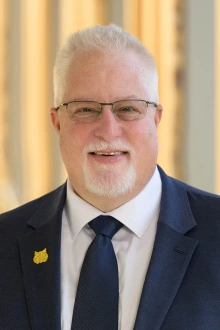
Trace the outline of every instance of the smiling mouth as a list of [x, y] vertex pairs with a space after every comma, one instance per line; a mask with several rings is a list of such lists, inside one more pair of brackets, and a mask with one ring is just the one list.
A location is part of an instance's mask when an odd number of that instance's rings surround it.
[[94, 152], [89, 153], [93, 155], [104, 156], [113, 156], [125, 154], [128, 152], [124, 151], [120, 151], [106, 152], [97, 151], [95, 152]]

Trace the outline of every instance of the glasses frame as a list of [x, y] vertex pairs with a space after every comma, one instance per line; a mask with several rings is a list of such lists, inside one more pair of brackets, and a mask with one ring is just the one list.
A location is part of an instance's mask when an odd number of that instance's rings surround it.
[[[65, 106], [68, 113], [68, 105], [72, 103], [81, 102], [87, 102], [99, 104], [101, 108], [100, 115], [102, 115], [103, 109], [102, 111], [103, 106], [108, 105], [109, 105], [113, 108], [111, 110], [114, 115], [114, 109], [113, 111], [114, 104], [125, 101], [129, 102], [130, 101], [141, 101], [146, 103], [147, 107], [150, 105], [153, 105], [156, 109], [158, 105], [156, 102], [148, 101], [140, 99], [126, 99], [124, 100], [118, 100], [114, 102], [108, 103], [99, 102], [95, 101], [83, 100], [76, 100], [65, 103], [60, 104], [54, 109], [57, 111], [60, 109], [58, 108]], [[142, 119], [147, 115], [145, 114], [143, 118], [139, 118]]]

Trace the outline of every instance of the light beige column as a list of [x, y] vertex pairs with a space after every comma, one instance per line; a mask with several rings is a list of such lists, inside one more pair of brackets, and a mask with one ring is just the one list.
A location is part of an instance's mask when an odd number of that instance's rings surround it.
[[9, 99], [8, 82], [8, 68], [9, 64], [8, 59], [9, 44], [8, 35], [10, 20], [10, 3], [4, 0], [0, 0], [0, 105], [1, 103], [0, 120], [1, 125], [0, 134], [0, 213], [10, 209], [17, 206], [18, 202], [15, 192], [13, 188], [10, 176], [10, 171], [9, 164], [7, 156], [7, 142], [10, 137], [10, 123], [8, 119], [8, 114], [9, 108], [8, 104]]
[[124, 22], [123, 26], [125, 30], [132, 34], [133, 34], [139, 38], [140, 38], [140, 31], [141, 27], [140, 16], [140, 0], [125, 0], [123, 1], [123, 5], [124, 19], [123, 17]]
[[59, 15], [60, 37], [60, 44], [62, 44], [69, 34], [77, 30], [96, 24], [102, 24], [102, 25], [106, 24], [107, 18], [107, 0], [59, 0]]
[[220, 2], [219, 0], [215, 0], [215, 67], [216, 65], [215, 74], [215, 150], [216, 160], [215, 167], [216, 185], [215, 190], [216, 188], [216, 193], [220, 194], [220, 91], [220, 38]]
[[157, 17], [158, 15], [159, 5], [158, 1], [147, 0], [145, 1], [141, 0], [140, 11], [141, 28], [140, 29], [140, 37], [142, 41], [153, 55], [155, 57], [156, 63], [159, 59], [158, 60], [159, 53], [159, 26]]
[[177, 26], [181, 25], [181, 15], [178, 16], [182, 9], [182, 5], [176, 0], [124, 0], [124, 26], [126, 30], [136, 35], [140, 39], [153, 55], [157, 63], [159, 76], [159, 86], [160, 102], [164, 108], [163, 118], [159, 130], [159, 156], [158, 163], [170, 174], [181, 179], [184, 175], [181, 157], [182, 147], [183, 142], [182, 137], [182, 132], [184, 123], [183, 116], [183, 93], [181, 88], [184, 57], [183, 56], [183, 30], [177, 29]]
[[20, 146], [22, 154], [23, 184], [23, 200], [26, 201], [37, 197], [45, 193], [50, 189], [53, 172], [53, 167], [51, 155], [50, 139], [49, 104], [50, 87], [51, 81], [49, 80], [50, 58], [51, 45], [50, 44], [51, 37], [49, 28], [50, 26], [51, 1], [37, 0], [25, 1], [25, 0], [20, 1], [21, 11], [21, 69], [22, 73], [21, 82], [21, 112], [20, 116], [21, 134], [22, 145]]
[[[184, 116], [183, 93], [183, 71], [184, 61], [183, 30], [180, 30], [181, 22], [181, 3], [175, 0], [160, 0], [158, 3], [158, 9], [156, 18], [158, 26], [158, 35], [159, 39], [158, 46], [158, 53], [159, 85], [160, 101], [164, 108], [163, 118], [159, 130], [159, 142], [160, 146], [159, 151], [159, 161], [158, 161], [169, 174], [180, 179], [184, 179], [184, 172], [182, 159], [183, 139], [182, 133], [184, 129]], [[179, 13], [177, 8], [179, 5]]]

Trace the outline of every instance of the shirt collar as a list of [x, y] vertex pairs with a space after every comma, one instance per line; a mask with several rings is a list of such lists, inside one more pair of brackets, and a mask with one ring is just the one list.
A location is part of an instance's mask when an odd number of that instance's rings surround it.
[[67, 183], [67, 197], [64, 210], [68, 221], [73, 238], [75, 237], [88, 222], [100, 215], [110, 215], [114, 217], [122, 223], [140, 238], [144, 233], [152, 220], [158, 217], [160, 207], [160, 203], [162, 191], [162, 184], [157, 167], [152, 177], [148, 183], [140, 193], [132, 199], [118, 208], [108, 213], [104, 213], [88, 203], [77, 195], [74, 191], [68, 178]]

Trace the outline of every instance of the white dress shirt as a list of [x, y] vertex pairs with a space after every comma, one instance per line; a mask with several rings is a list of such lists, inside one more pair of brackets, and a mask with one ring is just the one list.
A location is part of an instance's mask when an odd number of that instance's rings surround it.
[[133, 199], [116, 209], [107, 213], [103, 213], [82, 199], [74, 193], [69, 180], [67, 182], [67, 197], [65, 206], [63, 211], [62, 222], [61, 247], [61, 326], [62, 330], [71, 330], [72, 316], [77, 287], [81, 268], [85, 254], [90, 244], [95, 237], [95, 234], [88, 224], [94, 218], [102, 214], [107, 214], [114, 217], [125, 225], [115, 234], [112, 241], [118, 263], [119, 275], [119, 330], [132, 330], [134, 325], [144, 282], [152, 252], [155, 237], [160, 205], [162, 186], [158, 169], [156, 169], [154, 175], [144, 189]]

